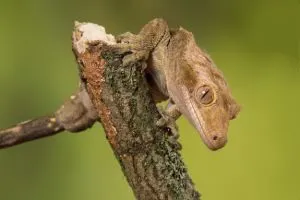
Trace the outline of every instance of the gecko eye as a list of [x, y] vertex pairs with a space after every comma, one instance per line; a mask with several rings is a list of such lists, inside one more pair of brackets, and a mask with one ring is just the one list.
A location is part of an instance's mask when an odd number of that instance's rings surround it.
[[212, 88], [206, 85], [199, 87], [197, 91], [198, 100], [201, 104], [208, 105], [214, 102], [215, 96], [213, 91]]

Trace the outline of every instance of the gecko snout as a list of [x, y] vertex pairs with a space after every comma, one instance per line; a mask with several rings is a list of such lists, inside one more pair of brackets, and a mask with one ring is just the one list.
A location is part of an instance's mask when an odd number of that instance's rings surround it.
[[227, 142], [227, 138], [226, 135], [218, 133], [217, 134], [213, 134], [211, 137], [209, 148], [212, 150], [217, 150], [223, 147], [224, 147]]

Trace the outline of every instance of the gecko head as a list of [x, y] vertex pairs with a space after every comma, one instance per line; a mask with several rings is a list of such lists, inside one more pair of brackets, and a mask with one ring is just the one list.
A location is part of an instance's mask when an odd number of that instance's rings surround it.
[[206, 68], [198, 70], [192, 70], [187, 68], [187, 72], [190, 76], [184, 78], [185, 82], [178, 87], [181, 88], [181, 101], [177, 97], [177, 101], [186, 102], [183, 104], [179, 104], [179, 109], [183, 114], [198, 131], [203, 141], [209, 149], [216, 150], [224, 147], [227, 141], [227, 136], [229, 121], [236, 117], [240, 109], [240, 107], [233, 98], [225, 80], [221, 72], [215, 67]]
[[169, 95], [170, 97], [178, 107], [180, 111], [198, 131], [202, 139], [209, 149], [214, 150], [220, 149], [226, 144], [229, 121], [235, 118], [240, 110], [239, 106], [233, 98], [223, 75], [215, 65], [209, 55], [200, 49], [196, 43], [192, 33], [180, 28], [172, 34], [172, 39], [168, 47], [171, 52], [177, 52], [170, 61], [170, 70], [173, 70], [167, 83]]
[[230, 120], [234, 119], [239, 111], [239, 106], [231, 96], [230, 92], [226, 85], [219, 85], [209, 80], [201, 79], [203, 80], [199, 81], [190, 95], [191, 99], [190, 103], [193, 108], [191, 111], [191, 116], [193, 120], [195, 128], [197, 129], [206, 145], [212, 150], [216, 150], [224, 147], [227, 141], [227, 135], [229, 123]]
[[217, 85], [209, 81], [202, 79], [193, 89], [193, 90], [182, 87], [182, 90], [184, 90], [185, 95], [183, 95], [186, 100], [186, 107], [184, 114], [190, 122], [196, 128], [200, 135], [203, 141], [209, 149], [213, 150], [217, 150], [225, 146], [227, 142], [227, 135], [229, 123], [230, 120], [234, 119], [239, 111], [239, 105], [232, 99], [230, 94], [225, 94], [227, 93], [220, 90]]

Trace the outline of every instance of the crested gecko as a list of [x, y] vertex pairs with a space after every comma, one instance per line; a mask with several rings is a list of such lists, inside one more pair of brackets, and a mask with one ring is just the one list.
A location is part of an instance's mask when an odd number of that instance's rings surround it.
[[209, 149], [214, 150], [221, 148], [226, 144], [229, 121], [235, 118], [240, 110], [239, 106], [233, 98], [221, 71], [216, 67], [209, 55], [199, 48], [196, 43], [192, 33], [181, 27], [175, 30], [169, 30], [168, 26], [165, 20], [157, 18], [151, 21], [143, 27], [138, 35], [127, 33], [119, 37], [120, 44], [116, 45], [125, 51], [129, 51], [132, 53], [124, 57], [123, 61], [126, 65], [139, 59], [143, 59], [147, 61], [146, 74], [148, 74], [148, 80], [153, 98], [157, 102], [169, 99], [169, 104], [166, 110], [167, 114], [176, 120], [182, 113], [188, 120], [198, 131], [202, 139]]

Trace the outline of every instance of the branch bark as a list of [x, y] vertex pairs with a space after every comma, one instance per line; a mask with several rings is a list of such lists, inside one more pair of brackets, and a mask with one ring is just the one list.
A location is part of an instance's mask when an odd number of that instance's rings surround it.
[[75, 132], [80, 132], [88, 128], [92, 127], [94, 123], [98, 120], [98, 116], [95, 110], [93, 109], [92, 104], [86, 91], [85, 88], [80, 85], [79, 90], [63, 103], [53, 114], [46, 116], [37, 118], [32, 120], [28, 120], [18, 124], [5, 129], [0, 129], [0, 149], [9, 147], [44, 137], [51, 136], [64, 131]]
[[73, 36], [73, 49], [79, 65], [81, 78], [85, 85], [92, 102], [97, 111], [105, 130], [107, 138], [135, 195], [138, 200], [163, 200], [167, 199], [194, 200], [199, 199], [200, 195], [196, 190], [179, 153], [180, 148], [178, 142], [173, 140], [173, 136], [177, 134], [174, 129], [167, 127], [159, 127], [155, 124], [161, 117], [151, 96], [144, 75], [142, 68], [142, 61], [130, 64], [129, 66], [123, 66], [122, 61], [123, 55], [119, 55], [112, 50], [109, 45], [104, 44], [106, 36], [97, 38], [87, 39], [85, 42], [81, 41], [89, 35], [94, 37], [98, 30], [96, 24], [94, 28], [84, 28], [87, 24], [77, 24]]
[[64, 131], [64, 128], [60, 125], [56, 119], [55, 115], [50, 115], [43, 117], [37, 118], [33, 120], [29, 120], [18, 124], [9, 128], [0, 130], [0, 149], [12, 146], [23, 143], [29, 141], [45, 137], [54, 135], [60, 132]]

